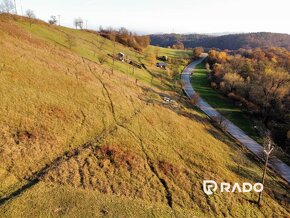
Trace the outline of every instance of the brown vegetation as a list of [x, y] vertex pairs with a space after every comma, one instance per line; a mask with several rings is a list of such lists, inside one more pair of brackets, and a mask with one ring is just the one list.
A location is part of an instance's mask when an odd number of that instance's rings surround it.
[[199, 59], [201, 55], [204, 51], [203, 47], [197, 47], [193, 49], [193, 58], [195, 59]]
[[183, 43], [179, 41], [175, 44], [173, 45], [172, 46], [173, 49], [177, 49], [184, 50], [185, 48]]
[[100, 28], [100, 30], [99, 32], [102, 37], [104, 37], [113, 41], [115, 40], [120, 43], [126, 46], [131, 47], [138, 51], [141, 51], [146, 48], [150, 45], [150, 37], [148, 36], [138, 36], [138, 35], [128, 31], [127, 29], [123, 28], [122, 28], [118, 31], [115, 30], [111, 28], [106, 29]]

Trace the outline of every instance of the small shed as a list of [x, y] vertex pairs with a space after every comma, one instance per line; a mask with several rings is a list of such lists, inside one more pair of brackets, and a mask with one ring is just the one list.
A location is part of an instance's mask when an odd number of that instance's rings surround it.
[[159, 62], [156, 64], [156, 66], [161, 68], [166, 69], [167, 63]]
[[162, 56], [161, 59], [163, 61], [168, 61], [168, 56]]
[[123, 61], [125, 60], [125, 54], [121, 52], [120, 51], [117, 55], [118, 60]]

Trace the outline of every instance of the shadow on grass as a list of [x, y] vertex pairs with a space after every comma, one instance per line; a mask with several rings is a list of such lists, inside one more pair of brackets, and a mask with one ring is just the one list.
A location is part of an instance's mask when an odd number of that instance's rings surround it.
[[30, 181], [19, 189], [15, 191], [8, 196], [1, 199], [0, 200], [0, 206], [4, 205], [7, 201], [13, 198], [17, 197], [25, 191], [29, 189], [35, 185], [41, 180], [38, 179], [34, 179]]
[[[289, 208], [290, 202], [289, 190], [288, 193], [285, 189], [285, 191], [274, 190], [269, 188], [264, 188], [263, 194], [262, 194], [263, 196], [268, 195], [272, 198], [279, 202], [280, 206], [282, 206], [289, 214], [290, 210], [290, 206]], [[265, 202], [265, 200], [262, 196], [262, 201], [260, 206], [258, 203], [258, 192], [256, 198], [256, 199], [251, 198], [243, 197], [244, 200], [252, 204], [253, 204], [259, 208], [263, 207], [263, 204], [267, 204]], [[268, 186], [266, 183], [266, 187]]]
[[251, 199], [244, 197], [243, 198], [244, 200], [250, 203], [255, 205], [255, 206], [259, 207], [258, 202], [259, 201]]
[[230, 170], [239, 176], [244, 178], [247, 179], [255, 181], [260, 181], [261, 175], [257, 174], [259, 173], [254, 172], [251, 170], [250, 170], [243, 166], [243, 163], [239, 163], [236, 159], [237, 166], [228, 166], [229, 171]]
[[215, 138], [220, 141], [228, 145], [231, 145], [235, 143], [235, 142], [225, 135], [226, 134], [222, 132], [219, 130], [215, 128], [217, 127], [212, 127], [214, 128], [209, 129], [211, 128], [208, 128], [205, 130]]

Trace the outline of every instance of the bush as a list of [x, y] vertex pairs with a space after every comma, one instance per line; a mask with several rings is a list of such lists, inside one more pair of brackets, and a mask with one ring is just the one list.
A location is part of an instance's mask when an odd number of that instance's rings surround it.
[[217, 88], [217, 84], [215, 82], [211, 82], [211, 84], [210, 84], [213, 89], [216, 89]]
[[196, 106], [200, 98], [199, 94], [196, 93], [190, 101], [191, 104], [195, 106]]

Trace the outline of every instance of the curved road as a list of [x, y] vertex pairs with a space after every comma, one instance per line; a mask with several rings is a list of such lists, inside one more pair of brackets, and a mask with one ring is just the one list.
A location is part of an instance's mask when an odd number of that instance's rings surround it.
[[[230, 121], [223, 117], [226, 127], [226, 131], [257, 156], [262, 160], [264, 160], [263, 147], [251, 138], [238, 127]], [[190, 78], [196, 66], [204, 60], [207, 57], [205, 56], [198, 60], [193, 62], [186, 67], [182, 73], [181, 77], [182, 85], [183, 89], [188, 97], [191, 99], [195, 94], [194, 90], [191, 83]], [[290, 167], [286, 164], [274, 156], [269, 158], [269, 166], [275, 171], [290, 184]], [[201, 98], [198, 99], [197, 105], [201, 110], [211, 118], [221, 116], [219, 112], [212, 107], [206, 102]]]

